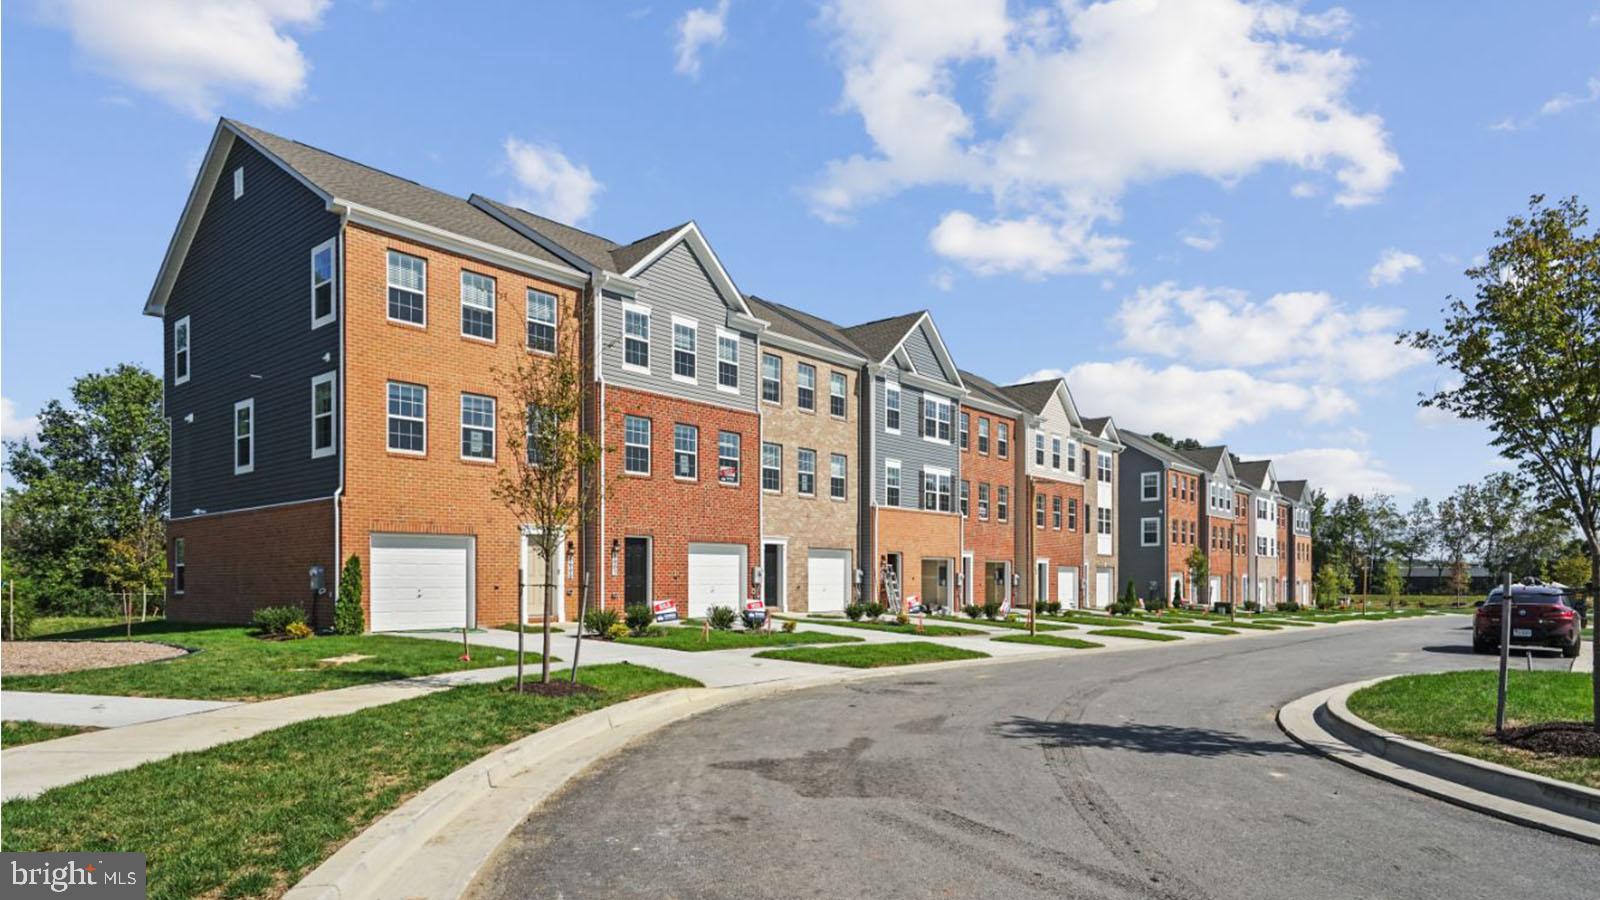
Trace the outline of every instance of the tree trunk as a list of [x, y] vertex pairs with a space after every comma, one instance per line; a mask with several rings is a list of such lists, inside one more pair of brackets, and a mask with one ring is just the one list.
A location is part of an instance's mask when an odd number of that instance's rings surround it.
[[575, 684], [576, 679], [587, 610], [587, 603], [589, 591], [589, 572], [585, 570], [582, 576], [583, 582], [580, 594], [577, 622], [570, 681]]
[[552, 562], [550, 548], [546, 547], [541, 550], [545, 566], [543, 598], [543, 640], [541, 668], [541, 683], [546, 684], [550, 683], [550, 663], [551, 643], [550, 620], [552, 616], [554, 587], [551, 571]]
[[[1600, 611], [1600, 543], [1591, 537], [1590, 548], [1591, 576], [1588, 603], [1588, 622], [1595, 636], [1591, 641], [1595, 659], [1600, 659], [1600, 629], [1596, 613]], [[1592, 682], [1592, 708], [1593, 726], [1596, 732], [1600, 732], [1600, 666], [1593, 666], [1591, 678]]]

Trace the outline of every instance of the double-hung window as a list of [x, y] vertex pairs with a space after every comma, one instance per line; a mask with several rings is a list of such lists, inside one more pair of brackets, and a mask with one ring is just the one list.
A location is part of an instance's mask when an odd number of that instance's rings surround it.
[[558, 437], [559, 420], [549, 408], [533, 404], [528, 404], [525, 421], [526, 427], [524, 436], [527, 462], [532, 466], [543, 466], [555, 448]]
[[737, 393], [739, 386], [739, 339], [736, 334], [718, 329], [717, 334], [717, 382], [719, 390]]
[[1078, 531], [1078, 500], [1075, 498], [1068, 498], [1067, 503], [1067, 530], [1074, 532]]
[[674, 478], [697, 480], [698, 472], [698, 427], [677, 422], [674, 426]]
[[800, 448], [797, 453], [797, 492], [803, 496], [814, 496], [816, 489], [816, 451], [812, 449]]
[[1043, 529], [1045, 526], [1046, 512], [1046, 497], [1041, 494], [1036, 494], [1034, 516], [1036, 529]]
[[901, 504], [901, 468], [898, 460], [885, 460], [885, 505], [898, 508]]
[[389, 249], [387, 253], [387, 316], [390, 320], [418, 325], [426, 325], [426, 263], [424, 259]]
[[311, 250], [311, 327], [315, 329], [336, 319], [336, 311], [334, 293], [334, 251], [336, 239], [330, 239]]
[[623, 308], [624, 342], [623, 351], [623, 368], [648, 372], [650, 367], [650, 335], [651, 313], [648, 308], [624, 303]]
[[1112, 509], [1101, 507], [1096, 510], [1097, 518], [1098, 534], [1110, 536], [1112, 532]]
[[1061, 530], [1062, 526], [1062, 501], [1060, 496], [1055, 496], [1051, 498], [1051, 509], [1052, 515], [1051, 520], [1053, 529], [1057, 530]]
[[173, 384], [185, 384], [190, 378], [191, 351], [190, 346], [191, 331], [190, 316], [184, 316], [175, 322], [173, 328]]
[[720, 431], [718, 435], [718, 482], [724, 485], [736, 486], [740, 483], [741, 471], [741, 436], [738, 432]]
[[761, 486], [764, 491], [780, 492], [782, 480], [782, 444], [763, 442], [761, 457]]
[[959, 485], [958, 504], [959, 513], [962, 518], [968, 518], [969, 514], [970, 488], [970, 482], [962, 479]]
[[978, 486], [977, 509], [977, 515], [980, 520], [988, 520], [990, 513], [990, 484], [981, 482]]
[[1159, 472], [1143, 472], [1141, 476], [1141, 501], [1154, 501], [1160, 499]]
[[387, 448], [392, 451], [419, 454], [426, 453], [426, 412], [427, 390], [424, 386], [395, 382], [387, 382]]
[[1002, 485], [997, 487], [996, 492], [996, 517], [999, 522], [1004, 522], [1008, 521], [1009, 511], [1009, 486]]
[[651, 471], [652, 422], [649, 418], [627, 414], [624, 418], [624, 470], [625, 474], [649, 475]]
[[898, 384], [885, 383], [885, 429], [888, 433], [899, 434], [901, 427], [901, 392]]
[[461, 455], [463, 459], [482, 460], [493, 460], [495, 456], [495, 399], [488, 396], [465, 393], [461, 394]]
[[798, 408], [807, 411], [814, 411], [816, 402], [816, 378], [817, 374], [815, 366], [800, 362], [797, 366], [797, 392], [796, 396]]
[[923, 420], [923, 438], [949, 443], [951, 439], [951, 407], [950, 402], [941, 398], [925, 395], [922, 402]]
[[830, 454], [830, 498], [837, 500], [845, 500], [847, 496], [847, 472], [848, 468], [847, 457], [842, 454]]
[[544, 353], [555, 353], [557, 345], [557, 301], [554, 295], [529, 288], [526, 295], [527, 300], [526, 319], [528, 349]]
[[311, 457], [316, 458], [332, 455], [335, 451], [335, 388], [336, 372], [329, 372], [313, 378], [311, 382]]
[[923, 508], [930, 511], [951, 512], [952, 477], [948, 470], [934, 469], [924, 469]]
[[763, 354], [761, 366], [761, 397], [764, 402], [777, 404], [781, 402], [781, 376], [782, 362], [780, 357], [772, 354]]
[[990, 420], [986, 418], [979, 418], [977, 425], [977, 450], [979, 454], [986, 455], [990, 452]]
[[1159, 517], [1141, 518], [1141, 546], [1150, 547], [1159, 545], [1161, 521]]
[[1097, 479], [1103, 482], [1110, 482], [1112, 475], [1112, 457], [1111, 453], [1103, 451], [1099, 451], [1097, 455]]
[[959, 448], [964, 451], [970, 448], [970, 416], [968, 412], [963, 411], [959, 413], [958, 428], [958, 434]]
[[495, 341], [495, 280], [491, 277], [463, 270], [461, 274], [461, 335], [491, 342]]
[[254, 399], [250, 398], [236, 403], [234, 407], [234, 474], [239, 475], [253, 472], [254, 464]]
[[1056, 435], [1052, 435], [1051, 440], [1051, 461], [1050, 465], [1052, 470], [1060, 470], [1062, 462], [1062, 440], [1060, 436]]
[[1010, 433], [1009, 424], [1004, 422], [998, 422], [996, 429], [996, 453], [999, 458], [1004, 459], [1009, 458], [1009, 453]]
[[830, 392], [829, 396], [830, 408], [830, 415], [839, 418], [845, 418], [847, 414], [847, 378], [845, 374], [837, 372], [830, 372]]
[[673, 380], [696, 382], [698, 325], [695, 321], [673, 317]]
[[[1076, 441], [1070, 440], [1067, 443], [1067, 471], [1077, 473], [1078, 450], [1078, 445]], [[1087, 474], [1086, 471], [1081, 474]]]
[[1045, 435], [1041, 432], [1035, 432], [1034, 439], [1034, 445], [1035, 465], [1041, 467], [1046, 466]]

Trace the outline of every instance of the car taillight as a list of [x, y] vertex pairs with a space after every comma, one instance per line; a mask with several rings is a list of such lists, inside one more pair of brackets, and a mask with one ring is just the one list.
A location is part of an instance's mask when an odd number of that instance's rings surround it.
[[1569, 621], [1575, 618], [1575, 611], [1569, 609], [1559, 608], [1551, 612], [1551, 618], [1563, 621]]

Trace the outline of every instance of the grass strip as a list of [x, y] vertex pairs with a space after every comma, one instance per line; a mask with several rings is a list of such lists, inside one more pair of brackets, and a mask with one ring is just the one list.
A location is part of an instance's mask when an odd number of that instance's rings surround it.
[[1176, 631], [1181, 632], [1224, 636], [1237, 634], [1237, 631], [1226, 628], [1206, 625], [1183, 624], [1161, 626], [1161, 631]]
[[923, 630], [919, 632], [914, 621], [905, 625], [894, 623], [854, 621], [822, 620], [805, 618], [798, 621], [837, 627], [853, 628], [930, 637], [980, 636], [987, 633], [978, 630], [941, 625], [924, 625]]
[[89, 731], [98, 730], [93, 727], [49, 724], [32, 721], [19, 720], [0, 722], [0, 747], [8, 748], [55, 739]]
[[[1492, 734], [1496, 704], [1497, 673], [1491, 669], [1396, 677], [1358, 691], [1348, 700], [1351, 711], [1376, 726], [1457, 753], [1600, 789], [1600, 757], [1584, 758], [1532, 753], [1498, 743]], [[1593, 722], [1591, 674], [1553, 671], [1513, 671], [1509, 672], [1507, 724], [1522, 725], [1553, 721]]]
[[[1312, 621], [1299, 620], [1293, 619], [1259, 619], [1245, 625], [1265, 625], [1279, 627], [1285, 626], [1296, 627], [1315, 627], [1317, 623]], [[1223, 627], [1237, 627], [1239, 623], [1235, 623]]]
[[963, 648], [925, 642], [894, 642], [842, 647], [801, 647], [764, 651], [755, 657], [856, 668], [873, 668], [981, 658], [987, 658], [988, 654]]
[[699, 683], [645, 667], [617, 664], [581, 669], [578, 680], [599, 690], [560, 698], [510, 693], [504, 684], [466, 686], [337, 717], [311, 720], [203, 751], [188, 753], [50, 790], [39, 797], [5, 804], [4, 851], [140, 851], [148, 854], [148, 897], [157, 900], [197, 897], [277, 897], [353, 836], [427, 786], [496, 748], [574, 716], [641, 695]]
[[1155, 641], [1173, 641], [1182, 640], [1182, 636], [1158, 631], [1151, 631], [1122, 628], [1113, 628], [1109, 629], [1102, 629], [1089, 632], [1090, 636], [1100, 636]]
[[626, 637], [618, 639], [617, 643], [654, 647], [691, 652], [761, 647], [858, 642], [861, 638], [814, 631], [755, 633], [744, 631], [711, 631], [706, 635], [694, 628], [669, 628], [660, 636]]
[[1046, 634], [1040, 635], [1017, 634], [999, 636], [993, 639], [1000, 642], [1039, 645], [1073, 649], [1086, 649], [1103, 647], [1105, 645], [1081, 639]]
[[1255, 621], [1248, 622], [1236, 621], [1225, 626], [1225, 627], [1235, 629], [1262, 630], [1271, 631], [1280, 630], [1280, 626], [1274, 623]]
[[1135, 626], [1146, 624], [1145, 619], [1078, 613], [1065, 613], [1060, 615], [1040, 617], [1044, 620], [1090, 626], [1116, 626], [1120, 625]]
[[[521, 627], [524, 634], [542, 634], [545, 630], [543, 625], [530, 623]], [[498, 626], [494, 626], [494, 630], [504, 631], [515, 633], [519, 630], [517, 623], [507, 623]], [[550, 633], [562, 633], [564, 629], [553, 624], [549, 628]]]
[[[962, 618], [940, 615], [942, 616], [927, 616], [931, 620], [954, 622], [970, 622], [974, 625], [1020, 630], [1027, 630], [1028, 626], [1026, 618], [1014, 620], [1000, 619], [995, 620]], [[1038, 631], [1074, 630], [1074, 626], [1065, 624], [1053, 624], [1044, 621], [1044, 617], [1040, 616], [1035, 624]]]

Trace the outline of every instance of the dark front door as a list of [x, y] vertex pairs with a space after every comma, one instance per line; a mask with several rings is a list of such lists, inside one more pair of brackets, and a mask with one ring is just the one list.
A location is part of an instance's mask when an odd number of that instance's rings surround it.
[[765, 605], [772, 607], [782, 606], [780, 594], [782, 573], [782, 545], [769, 543], [763, 546], [763, 594]]
[[630, 538], [625, 539], [624, 581], [625, 585], [624, 601], [626, 605], [641, 604], [648, 604], [650, 600], [649, 592], [650, 542], [647, 538]]

